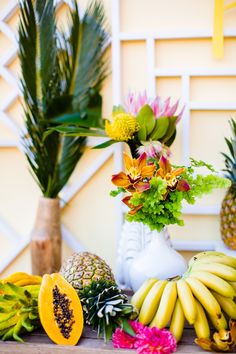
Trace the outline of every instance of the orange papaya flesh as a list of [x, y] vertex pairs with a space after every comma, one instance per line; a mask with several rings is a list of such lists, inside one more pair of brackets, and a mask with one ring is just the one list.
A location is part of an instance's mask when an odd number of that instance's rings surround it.
[[48, 336], [54, 343], [62, 345], [76, 345], [79, 340], [82, 333], [84, 321], [83, 316], [83, 312], [79, 297], [73, 287], [58, 273], [56, 273], [49, 275], [47, 274], [43, 276], [42, 282], [39, 293], [38, 302], [40, 320], [43, 327]]

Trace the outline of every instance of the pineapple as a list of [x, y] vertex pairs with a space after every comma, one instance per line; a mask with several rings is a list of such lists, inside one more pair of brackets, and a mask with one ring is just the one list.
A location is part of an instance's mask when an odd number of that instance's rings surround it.
[[114, 277], [110, 268], [101, 258], [88, 252], [84, 252], [80, 253], [76, 253], [66, 259], [60, 271], [63, 276], [76, 290], [80, 298], [82, 305], [84, 314], [85, 322], [97, 331], [99, 337], [103, 336], [105, 341], [109, 340], [112, 334], [117, 327], [122, 327], [132, 334], [132, 329], [128, 322], [131, 317], [137, 317], [137, 314], [132, 305], [128, 303], [128, 297], [124, 294], [121, 291], [116, 284]]
[[221, 211], [220, 215], [221, 219], [221, 232], [222, 238], [225, 244], [230, 248], [236, 250], [236, 122], [231, 118], [230, 124], [233, 135], [230, 139], [225, 138], [229, 150], [229, 154], [222, 153], [225, 159], [225, 176], [231, 180], [232, 184], [227, 193], [222, 203]]
[[65, 260], [61, 268], [60, 272], [65, 279], [74, 287], [78, 294], [85, 286], [90, 285], [93, 280], [96, 281], [103, 279], [115, 283], [114, 275], [113, 274], [111, 268], [107, 265], [105, 261], [98, 256], [94, 254], [87, 252], [82, 252], [78, 253], [75, 253]]

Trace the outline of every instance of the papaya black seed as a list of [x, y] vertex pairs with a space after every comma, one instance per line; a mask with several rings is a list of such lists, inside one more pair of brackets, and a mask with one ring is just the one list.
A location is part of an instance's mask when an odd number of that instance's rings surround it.
[[54, 285], [56, 286], [53, 289], [53, 309], [54, 317], [58, 326], [60, 329], [60, 331], [64, 337], [64, 338], [68, 339], [72, 330], [73, 324], [76, 322], [73, 320], [74, 316], [73, 312], [70, 308], [70, 305], [71, 301], [67, 296], [67, 295], [60, 292], [58, 286]]

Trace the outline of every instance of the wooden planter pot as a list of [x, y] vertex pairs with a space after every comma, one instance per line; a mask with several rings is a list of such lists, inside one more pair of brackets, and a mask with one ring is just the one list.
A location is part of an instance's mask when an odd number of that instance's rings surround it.
[[58, 198], [53, 199], [41, 197], [39, 203], [35, 223], [33, 229], [31, 233], [31, 253], [32, 269], [32, 273], [38, 275], [48, 274], [59, 271], [61, 264], [61, 242], [62, 237], [61, 234], [60, 211], [60, 203]]

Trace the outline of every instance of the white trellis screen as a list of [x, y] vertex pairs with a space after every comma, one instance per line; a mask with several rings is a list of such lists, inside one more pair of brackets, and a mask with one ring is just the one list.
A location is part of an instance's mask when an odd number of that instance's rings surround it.
[[[0, 31], [13, 43], [13, 49], [0, 61], [0, 74], [5, 81], [10, 85], [12, 89], [8, 99], [1, 103], [0, 110], [0, 121], [7, 125], [12, 130], [16, 133], [17, 140], [9, 139], [3, 139], [0, 135], [0, 148], [15, 148], [22, 149], [20, 142], [20, 127], [11, 117], [7, 112], [20, 95], [17, 78], [11, 72], [8, 67], [17, 57], [17, 41], [14, 33], [8, 24], [8, 21], [15, 15], [18, 10], [18, 0], [10, 0], [6, 8], [0, 14]], [[113, 154], [117, 165], [119, 165], [120, 157], [121, 155], [119, 150], [112, 147], [105, 150], [101, 154], [86, 171], [81, 178], [71, 185], [69, 184], [65, 187], [61, 194], [61, 207], [62, 209], [83, 187], [106, 162]], [[11, 251], [5, 255], [1, 255], [0, 272], [2, 272], [25, 248], [29, 243], [29, 237], [24, 237], [17, 233], [14, 229], [4, 218], [0, 216], [0, 231], [12, 244]], [[84, 248], [76, 237], [75, 238], [63, 224], [62, 226], [62, 232], [64, 240], [72, 250], [77, 251], [83, 250]], [[57, 1], [59, 7], [63, 5], [63, 3], [70, 5], [70, 0], [59, 1]], [[88, 144], [91, 147], [94, 143], [93, 139], [89, 139]]]
[[[153, 98], [156, 94], [156, 79], [170, 77], [181, 78], [182, 92], [182, 100], [185, 105], [183, 120], [182, 149], [182, 163], [187, 165], [190, 152], [190, 115], [191, 111], [202, 110], [206, 111], [209, 110], [230, 110], [228, 111], [236, 110], [236, 102], [195, 102], [190, 100], [190, 78], [195, 77], [236, 77], [236, 66], [232, 67], [214, 69], [203, 67], [196, 67], [179, 69], [174, 67], [174, 59], [172, 69], [155, 68], [155, 44], [158, 40], [189, 39], [212, 39], [212, 32], [208, 30], [182, 31], [170, 30], [171, 31], [148, 32], [133, 33], [123, 32], [120, 30], [121, 16], [121, 0], [112, 0], [112, 51], [113, 99], [115, 105], [121, 103], [121, 90], [122, 86], [121, 77], [121, 70], [122, 66], [121, 57], [121, 47], [123, 42], [140, 41], [146, 41], [147, 66], [148, 80], [147, 92]], [[208, 250], [215, 249], [216, 244], [212, 241], [194, 241], [188, 238], [188, 241], [173, 241], [174, 247], [179, 250], [187, 250], [191, 251], [200, 250]], [[218, 215], [220, 210], [220, 205], [209, 205], [201, 206], [196, 205], [183, 208], [183, 213], [190, 215]], [[236, 38], [236, 29], [225, 31], [225, 38]], [[118, 231], [119, 235], [121, 228], [121, 224]]]

